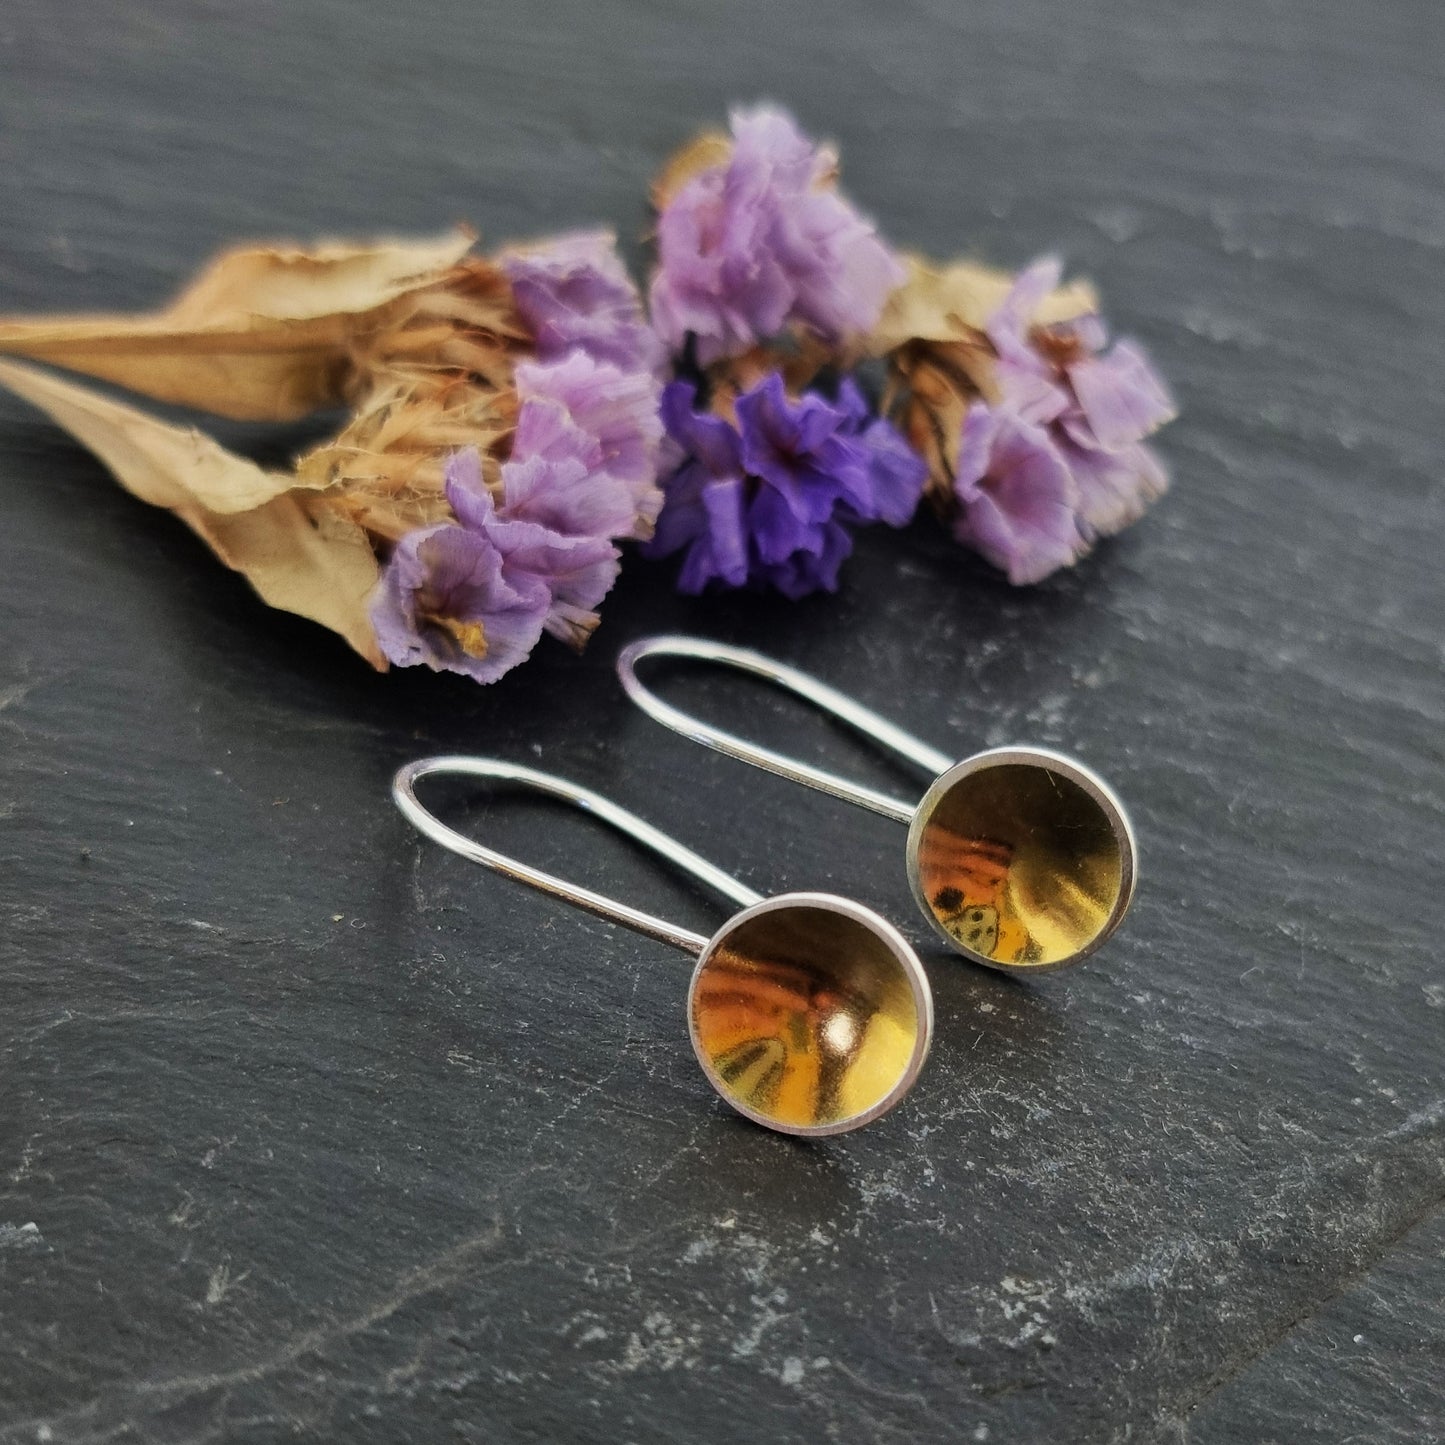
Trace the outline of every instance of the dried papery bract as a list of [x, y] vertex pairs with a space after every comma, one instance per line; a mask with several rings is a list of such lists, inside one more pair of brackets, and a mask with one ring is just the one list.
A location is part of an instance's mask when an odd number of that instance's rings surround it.
[[351, 400], [360, 399], [373, 383], [414, 375], [441, 379], [457, 377], [494, 390], [510, 384], [514, 361], [530, 340], [518, 317], [507, 278], [497, 264], [483, 258], [469, 258], [451, 266], [368, 317], [354, 331], [350, 353], [355, 379]]
[[352, 518], [380, 541], [392, 544], [408, 531], [451, 518], [444, 489], [446, 457], [462, 447], [475, 446], [481, 451], [489, 485], [497, 482], [496, 452], [504, 447], [516, 424], [515, 392], [492, 390], [462, 377], [412, 374], [380, 379], [338, 436], [303, 456], [297, 463], [297, 481], [304, 486], [325, 489], [337, 510]]
[[389, 331], [388, 309], [400, 301], [400, 314], [411, 314], [405, 298], [419, 290], [432, 290], [471, 247], [474, 233], [460, 228], [428, 241], [384, 241], [364, 245], [325, 243], [316, 247], [243, 247], [221, 253], [171, 304], [153, 313], [0, 318], [0, 353], [24, 356], [97, 377], [154, 398], [241, 420], [288, 421], [355, 396], [357, 353], [369, 338]]
[[672, 154], [652, 181], [649, 192], [654, 209], [661, 211], [673, 198], [681, 187], [694, 176], [708, 169], [725, 166], [732, 156], [734, 140], [724, 132], [708, 131], [700, 134]]
[[497, 457], [504, 453], [516, 423], [517, 405], [512, 381], [516, 357], [526, 337], [514, 313], [508, 281], [491, 262], [471, 260], [453, 267], [434, 283], [414, 291], [378, 316], [375, 328], [357, 337], [353, 359], [358, 395], [353, 415], [338, 436], [302, 457], [296, 466], [299, 483], [328, 491], [337, 507], [383, 543], [393, 543], [410, 530], [450, 518], [443, 489], [446, 458], [460, 448], [477, 447], [495, 484]]

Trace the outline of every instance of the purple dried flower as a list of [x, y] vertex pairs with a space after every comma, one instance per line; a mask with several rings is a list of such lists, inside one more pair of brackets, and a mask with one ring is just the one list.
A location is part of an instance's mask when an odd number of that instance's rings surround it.
[[964, 421], [955, 491], [958, 507], [954, 520], [955, 536], [1005, 572], [1015, 585], [1036, 582], [1077, 558], [1084, 544], [1075, 519], [1080, 495], [1071, 470], [1043, 427], [1007, 408], [976, 402], [969, 410]]
[[851, 378], [846, 378], [839, 388], [838, 406], [845, 416], [841, 431], [855, 439], [867, 477], [866, 493], [869, 499], [865, 519], [880, 521], [895, 527], [905, 526], [917, 509], [927, 473], [926, 464], [893, 424], [872, 414], [863, 396]]
[[618, 550], [602, 535], [567, 536], [539, 523], [500, 514], [483, 480], [479, 453], [471, 448], [450, 457], [446, 467], [446, 496], [460, 525], [444, 524], [414, 531], [396, 545], [373, 603], [372, 616], [381, 648], [391, 662], [465, 673], [483, 684], [495, 681], [527, 657], [545, 630], [573, 645], [580, 645], [597, 624], [595, 609], [617, 578]]
[[502, 553], [487, 535], [447, 523], [411, 532], [398, 543], [385, 570], [371, 612], [380, 648], [391, 662], [463, 673], [484, 684], [495, 681], [528, 656], [541, 634], [553, 599], [543, 579], [529, 572], [510, 573]]
[[1137, 519], [1167, 487], [1167, 472], [1143, 439], [1178, 413], [1166, 387], [1139, 345], [1125, 338], [1106, 350], [1107, 334], [1100, 317], [1090, 315], [1050, 326], [1033, 326], [1032, 319], [1043, 299], [1058, 285], [1062, 268], [1056, 258], [1042, 258], [1023, 272], [986, 328], [998, 356], [998, 376], [1004, 407], [1022, 420], [1042, 426], [1075, 479], [1078, 527], [1085, 541], [1116, 532]]
[[1139, 519], [1151, 504], [1168, 489], [1168, 474], [1154, 450], [1140, 442], [1114, 452], [1064, 438], [1059, 441], [1059, 449], [1074, 478], [1078, 494], [1078, 523], [1085, 540], [1114, 535]]
[[664, 360], [662, 349], [643, 312], [640, 295], [617, 254], [615, 236], [607, 229], [562, 235], [537, 244], [504, 250], [497, 260], [511, 284], [517, 310], [533, 336], [538, 359], [545, 361], [558, 360], [579, 347], [595, 360], [610, 363], [625, 371], [658, 372]]
[[736, 400], [737, 425], [694, 409], [696, 390], [687, 382], [676, 382], [663, 393], [663, 420], [680, 460], [666, 487], [666, 501], [648, 555], [663, 555], [687, 549], [678, 584], [683, 592], [698, 593], [709, 583], [771, 585], [791, 598], [836, 587], [839, 567], [852, 548], [851, 526], [879, 520], [899, 526], [911, 516], [921, 494], [926, 469], [887, 422], [870, 417], [860, 395], [849, 384], [836, 405], [815, 394], [788, 399], [779, 373], [773, 373]]
[[617, 550], [604, 535], [569, 535], [513, 513], [509, 505], [499, 511], [482, 477], [480, 459], [474, 448], [455, 454], [447, 463], [446, 498], [464, 529], [490, 540], [503, 558], [508, 578], [534, 577], [546, 587], [549, 603], [544, 620], [544, 629], [571, 645], [580, 646], [599, 622], [594, 611], [615, 581], [620, 563]]
[[784, 110], [761, 107], [730, 114], [734, 140], [729, 160], [690, 177], [662, 207], [658, 222], [659, 266], [649, 291], [654, 327], [672, 350], [681, 351], [690, 332], [697, 337], [697, 359], [702, 365], [743, 352], [795, 321], [829, 342], [868, 330], [876, 321], [890, 290], [902, 282], [906, 273], [873, 228], [831, 185], [836, 156], [811, 144]]
[[1177, 414], [1177, 407], [1140, 345], [1122, 338], [1108, 352], [1086, 352], [1081, 357], [1064, 365], [1082, 424], [1086, 424], [1096, 444], [1106, 450], [1119, 451], [1144, 439]]
[[511, 459], [502, 469], [508, 511], [574, 535], [649, 536], [663, 498], [656, 485], [657, 455], [663, 428], [658, 416], [659, 388], [651, 373], [622, 370], [575, 350], [563, 360], [546, 364], [518, 364], [515, 385], [521, 404]]
[[615, 581], [620, 557], [610, 537], [649, 533], [662, 498], [653, 480], [661, 425], [656, 415], [657, 384], [650, 373], [626, 372], [576, 349], [560, 362], [519, 364], [515, 373], [520, 404], [511, 457], [501, 468], [501, 508], [485, 484], [476, 447], [453, 454], [445, 465], [445, 493], [459, 526], [445, 525], [410, 534], [398, 544], [385, 572], [373, 615], [383, 650], [393, 660], [464, 672], [482, 682], [494, 681], [527, 655], [544, 629], [579, 647], [597, 624], [595, 609]]

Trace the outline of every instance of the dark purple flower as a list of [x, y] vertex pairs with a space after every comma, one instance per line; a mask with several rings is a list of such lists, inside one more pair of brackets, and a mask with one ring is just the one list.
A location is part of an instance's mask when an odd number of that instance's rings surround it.
[[841, 430], [854, 438], [867, 476], [866, 494], [869, 500], [862, 517], [897, 527], [905, 525], [917, 509], [927, 472], [926, 464], [895, 426], [870, 412], [867, 403], [850, 377], [842, 382], [837, 403], [844, 416]]
[[955, 491], [958, 507], [954, 520], [955, 536], [1004, 571], [1015, 585], [1035, 582], [1075, 560], [1084, 547], [1076, 519], [1079, 497], [1073, 473], [1043, 427], [1007, 408], [976, 402], [967, 412], [963, 427]]
[[722, 418], [693, 410], [696, 393], [691, 383], [675, 382], [663, 391], [662, 412], [673, 469], [665, 487], [665, 500], [653, 538], [642, 548], [646, 556], [663, 556], [687, 549], [677, 583], [680, 591], [696, 596], [713, 580], [738, 588], [748, 581], [747, 497], [741, 462], [741, 443], [736, 429]]
[[791, 400], [776, 372], [736, 400], [737, 425], [695, 408], [695, 389], [687, 382], [674, 383], [663, 393], [663, 420], [678, 458], [649, 555], [687, 551], [677, 585], [683, 592], [698, 593], [710, 582], [772, 586], [793, 599], [818, 589], [835, 590], [840, 565], [852, 549], [851, 527], [876, 520], [900, 526], [912, 515], [921, 494], [926, 469], [890, 424], [870, 416], [856, 388], [846, 387], [836, 405], [813, 393]]
[[784, 110], [763, 107], [732, 113], [733, 146], [729, 161], [691, 176], [663, 206], [658, 219], [659, 264], [649, 292], [654, 326], [672, 351], [681, 351], [690, 332], [697, 337], [697, 359], [703, 365], [744, 351], [795, 322], [832, 342], [868, 330], [876, 321], [890, 291], [904, 280], [904, 270], [873, 228], [831, 185], [837, 157], [811, 144]]
[[448, 523], [411, 532], [396, 545], [372, 605], [372, 618], [381, 649], [392, 662], [403, 666], [425, 664], [433, 669], [461, 672], [483, 683], [493, 682], [526, 658], [540, 638], [552, 603], [552, 594], [540, 575], [510, 570], [501, 551], [487, 535]]
[[534, 245], [505, 249], [497, 259], [511, 284], [518, 311], [533, 336], [537, 357], [543, 361], [559, 360], [579, 347], [595, 360], [612, 364], [624, 371], [658, 372], [664, 359], [659, 341], [647, 322], [637, 290], [617, 254], [614, 235], [608, 230], [565, 234]]
[[998, 378], [1004, 408], [1021, 420], [1043, 427], [1076, 482], [1078, 527], [1085, 542], [1116, 532], [1136, 520], [1168, 486], [1167, 472], [1143, 440], [1178, 413], [1170, 394], [1140, 346], [1125, 338], [1107, 349], [1107, 334], [1101, 318], [1092, 314], [1054, 325], [1036, 325], [1033, 319], [1045, 298], [1058, 284], [1062, 270], [1056, 258], [1044, 258], [1023, 271], [986, 329], [998, 356]]

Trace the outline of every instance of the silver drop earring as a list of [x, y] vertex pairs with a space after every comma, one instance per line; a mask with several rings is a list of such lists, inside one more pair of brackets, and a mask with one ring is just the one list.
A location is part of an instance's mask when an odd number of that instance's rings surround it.
[[[628, 697], [652, 718], [695, 742], [895, 820], [909, 828], [904, 864], [917, 904], [934, 929], [957, 951], [976, 962], [1012, 972], [1045, 972], [1072, 966], [1096, 950], [1118, 928], [1134, 895], [1137, 864], [1135, 837], [1122, 805], [1106, 783], [1082, 763], [1047, 749], [1023, 746], [993, 748], [956, 761], [814, 677], [758, 653], [698, 638], [660, 635], [634, 642], [618, 656], [617, 671]], [[752, 674], [793, 693], [934, 778], [916, 806], [744, 740], [682, 712], [645, 687], [637, 675], [638, 664], [654, 657], [718, 663]]]
[[[554, 775], [495, 759], [449, 755], [415, 761], [398, 770], [391, 789], [398, 808], [423, 835], [462, 857], [696, 958], [687, 997], [688, 1031], [699, 1062], [712, 1087], [737, 1111], [767, 1128], [806, 1138], [833, 1135], [861, 1127], [895, 1107], [918, 1077], [932, 1037], [933, 1009], [929, 984], [913, 949], [896, 929], [863, 905], [828, 893], [796, 892], [765, 898], [612, 801]], [[477, 778], [519, 786], [577, 806], [641, 844], [740, 907], [710, 938], [571, 883], [484, 846], [440, 821], [416, 796], [419, 780], [442, 776]]]

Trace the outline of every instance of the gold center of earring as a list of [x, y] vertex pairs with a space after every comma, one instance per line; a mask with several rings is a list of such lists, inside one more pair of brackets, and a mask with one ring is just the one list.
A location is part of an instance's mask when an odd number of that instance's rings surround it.
[[1088, 948], [1108, 925], [1127, 883], [1118, 825], [1104, 806], [1075, 780], [1041, 762], [1011, 762], [978, 768], [958, 779], [935, 802], [916, 830], [918, 882], [925, 902], [943, 929], [965, 950], [990, 961], [1024, 967], [1061, 963]]
[[884, 1102], [908, 1077], [923, 1027], [908, 971], [885, 940], [853, 916], [801, 903], [745, 917], [716, 942], [699, 967], [690, 1001], [693, 1036], [705, 1067], [721, 1093], [768, 1123], [794, 1129], [833, 1125], [864, 1114]]

